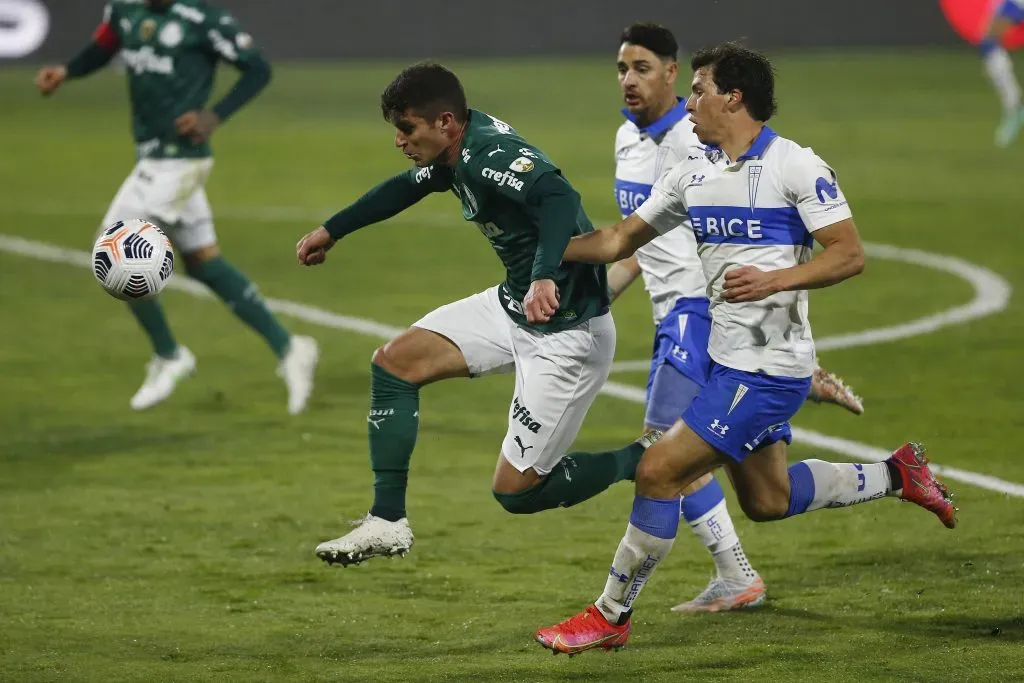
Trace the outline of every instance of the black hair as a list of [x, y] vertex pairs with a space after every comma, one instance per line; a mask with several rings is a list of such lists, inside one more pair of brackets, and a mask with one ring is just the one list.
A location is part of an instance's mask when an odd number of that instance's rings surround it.
[[639, 46], [645, 48], [661, 58], [673, 61], [677, 61], [678, 43], [670, 30], [660, 25], [649, 22], [638, 22], [626, 27], [620, 35], [619, 44], [626, 43]]
[[450, 111], [458, 122], [463, 123], [468, 119], [468, 110], [465, 93], [459, 80], [453, 72], [440, 64], [432, 62], [423, 62], [405, 67], [385, 89], [381, 96], [381, 110], [384, 118], [393, 123], [409, 109], [416, 115], [429, 120], [434, 120], [442, 113]]
[[735, 43], [728, 42], [699, 50], [690, 61], [693, 72], [708, 66], [711, 70], [712, 79], [721, 94], [735, 90], [742, 92], [744, 105], [752, 118], [762, 122], [768, 121], [778, 110], [774, 92], [775, 69], [769, 60], [763, 55]]

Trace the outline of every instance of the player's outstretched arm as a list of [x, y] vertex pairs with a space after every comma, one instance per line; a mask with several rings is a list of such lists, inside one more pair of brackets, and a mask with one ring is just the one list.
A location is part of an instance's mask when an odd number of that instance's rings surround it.
[[272, 69], [270, 64], [260, 52], [255, 52], [245, 60], [234, 63], [241, 73], [235, 84], [211, 110], [218, 118], [219, 122], [223, 123], [235, 113], [250, 102], [265, 89], [272, 79]]
[[297, 245], [297, 260], [300, 265], [318, 265], [324, 262], [327, 253], [339, 239], [359, 229], [391, 218], [433, 192], [446, 191], [451, 185], [451, 171], [442, 167], [430, 167], [411, 170], [397, 175], [379, 184], [367, 192], [352, 204], [338, 212], [319, 227], [302, 238]]
[[35, 78], [35, 85], [45, 97], [52, 94], [68, 79], [84, 77], [106, 66], [117, 52], [120, 46], [120, 40], [111, 24], [111, 11], [109, 7], [105, 12], [103, 21], [96, 29], [90, 42], [65, 65], [47, 66], [40, 69]]
[[643, 219], [635, 213], [611, 227], [572, 238], [567, 247], [563, 256], [564, 260], [587, 263], [613, 263], [631, 256], [641, 247], [657, 237], [659, 233]]
[[778, 292], [813, 289], [831, 286], [861, 273], [865, 265], [864, 252], [853, 220], [849, 218], [813, 232], [813, 237], [824, 249], [807, 262], [793, 267], [772, 271], [762, 271], [753, 266], [745, 266], [729, 271], [725, 275], [723, 298], [731, 302], [758, 301]]

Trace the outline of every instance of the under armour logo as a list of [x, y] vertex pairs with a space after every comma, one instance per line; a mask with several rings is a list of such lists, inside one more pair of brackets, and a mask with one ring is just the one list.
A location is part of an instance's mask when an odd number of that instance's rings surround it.
[[515, 436], [514, 439], [515, 442], [520, 449], [522, 453], [521, 452], [521, 457], [525, 458], [526, 455], [526, 451], [533, 448], [533, 446], [528, 446], [524, 445], [519, 436]]
[[720, 437], [725, 437], [730, 428], [729, 425], [721, 424], [719, 419], [715, 419], [708, 427], [708, 429]]
[[705, 179], [705, 175], [701, 175], [693, 174], [691, 180], [692, 183], [697, 184], [701, 183]]

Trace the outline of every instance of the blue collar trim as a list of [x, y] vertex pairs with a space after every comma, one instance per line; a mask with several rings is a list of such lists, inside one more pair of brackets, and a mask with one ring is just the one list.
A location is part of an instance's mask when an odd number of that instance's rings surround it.
[[759, 134], [755, 139], [746, 153], [740, 156], [736, 161], [754, 160], [758, 160], [762, 158], [767, 148], [772, 141], [778, 137], [777, 133], [765, 124]]
[[[651, 137], [658, 137], [664, 133], [688, 115], [686, 108], [686, 99], [677, 96], [677, 104], [664, 115], [647, 126], [642, 128], [638, 126], [638, 131]], [[636, 116], [627, 109], [623, 109], [622, 112], [625, 117], [636, 125], [637, 122]]]

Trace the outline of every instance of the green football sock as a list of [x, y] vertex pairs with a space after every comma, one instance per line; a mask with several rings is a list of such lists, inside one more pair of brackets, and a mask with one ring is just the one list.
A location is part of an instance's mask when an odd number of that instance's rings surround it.
[[544, 481], [526, 490], [513, 494], [500, 494], [495, 491], [494, 496], [507, 511], [517, 514], [529, 514], [558, 507], [569, 507], [584, 501], [603, 491], [618, 481], [634, 479], [637, 466], [645, 450], [641, 444], [634, 442], [617, 450], [595, 453], [571, 453], [562, 458]]
[[371, 364], [371, 403], [368, 424], [369, 443], [371, 467], [374, 473], [374, 501], [369, 514], [391, 521], [396, 521], [406, 516], [406, 494], [409, 464], [416, 440], [418, 429], [418, 386], [403, 380], [377, 365]]
[[289, 333], [267, 307], [254, 284], [244, 275], [222, 257], [216, 257], [211, 260], [190, 266], [187, 270], [191, 276], [207, 285], [231, 308], [234, 314], [264, 338], [278, 357], [283, 357], [287, 351], [290, 339]]
[[128, 303], [129, 308], [144, 330], [149, 338], [156, 354], [164, 358], [173, 358], [176, 354], [178, 345], [169, 327], [161, 305], [155, 298], [150, 300], [133, 301]]

